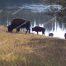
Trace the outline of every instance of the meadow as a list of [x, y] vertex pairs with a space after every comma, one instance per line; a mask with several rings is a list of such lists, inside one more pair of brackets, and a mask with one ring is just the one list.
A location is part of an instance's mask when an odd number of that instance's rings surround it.
[[26, 34], [21, 32], [17, 33], [13, 32], [14, 33], [9, 33], [7, 32], [7, 28], [4, 26], [0, 26], [0, 66], [66, 66], [66, 40], [64, 39], [55, 38], [51, 37], [48, 37], [44, 35], [41, 35], [29, 34], [30, 33]]

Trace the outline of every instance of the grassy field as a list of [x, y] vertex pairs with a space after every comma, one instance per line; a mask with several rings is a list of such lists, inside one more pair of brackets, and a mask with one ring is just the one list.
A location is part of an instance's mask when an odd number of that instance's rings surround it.
[[53, 38], [44, 36], [43, 34], [43, 36], [31, 34], [20, 33], [22, 32], [18, 33], [14, 33], [16, 32], [10, 33], [7, 32], [7, 28], [3, 26], [0, 26], [0, 66], [66, 66], [66, 40], [64, 39]]

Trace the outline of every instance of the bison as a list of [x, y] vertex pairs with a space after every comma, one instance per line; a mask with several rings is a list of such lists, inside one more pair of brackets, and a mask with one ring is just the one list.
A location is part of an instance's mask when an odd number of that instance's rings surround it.
[[8, 32], [12, 32], [14, 28], [15, 29], [16, 29], [17, 32], [21, 31], [20, 30], [20, 28], [26, 28], [27, 31], [26, 32], [27, 34], [28, 30], [30, 34], [30, 21], [28, 21], [24, 19], [13, 19], [11, 23], [8, 27]]
[[43, 35], [45, 32], [45, 28], [38, 26], [36, 26], [32, 28], [32, 31], [36, 31], [38, 35], [38, 32], [42, 32]]
[[50, 34], [48, 35], [53, 37], [54, 34], [52, 33], [48, 33]]
[[64, 36], [66, 40], [66, 32], [64, 35]]

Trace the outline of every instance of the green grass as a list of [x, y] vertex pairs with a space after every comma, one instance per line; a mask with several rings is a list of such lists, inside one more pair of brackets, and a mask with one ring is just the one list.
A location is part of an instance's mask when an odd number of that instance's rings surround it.
[[66, 66], [66, 41], [65, 39], [61, 39], [49, 37], [47, 37], [43, 35], [43, 36], [31, 34], [25, 34], [21, 32], [17, 33], [10, 33], [6, 32], [7, 30], [7, 28], [3, 26], [0, 26], [0, 66]]

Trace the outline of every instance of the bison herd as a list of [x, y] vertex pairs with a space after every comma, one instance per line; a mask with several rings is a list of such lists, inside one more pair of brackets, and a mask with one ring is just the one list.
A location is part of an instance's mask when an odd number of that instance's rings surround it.
[[[16, 28], [16, 32], [19, 32], [21, 28], [25, 28], [26, 29], [26, 33], [29, 32], [30, 34], [30, 31], [31, 21], [30, 21], [23, 19], [14, 19], [10, 22], [12, 23], [8, 26], [8, 32], [12, 32], [14, 28], [15, 30]], [[38, 26], [36, 26], [32, 28], [32, 32], [33, 31], [37, 32], [38, 35], [38, 32], [42, 32], [42, 34], [45, 34], [45, 28]], [[53, 36], [53, 33], [49, 33], [49, 36]], [[66, 40], [66, 32], [64, 36], [65, 38]]]
[[[16, 28], [16, 32], [19, 32], [21, 28], [25, 28], [27, 30], [26, 33], [29, 32], [30, 34], [30, 25], [31, 27], [30, 21], [23, 19], [13, 19], [11, 23], [8, 27], [8, 32], [12, 32], [14, 28], [15, 30]], [[37, 26], [33, 28], [32, 27], [32, 31], [36, 31], [38, 35], [38, 32], [42, 32], [43, 35], [45, 32], [45, 28]]]

